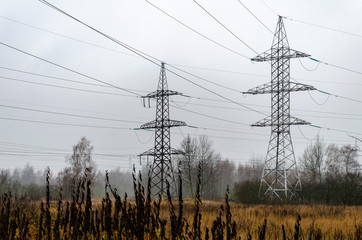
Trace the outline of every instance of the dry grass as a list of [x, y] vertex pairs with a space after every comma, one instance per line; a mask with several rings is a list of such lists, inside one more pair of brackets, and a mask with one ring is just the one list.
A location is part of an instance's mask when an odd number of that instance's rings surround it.
[[[353, 236], [356, 231], [356, 226], [362, 226], [362, 206], [339, 206], [317, 205], [257, 205], [231, 204], [232, 219], [236, 222], [238, 236], [245, 240], [249, 232], [253, 235], [257, 235], [258, 228], [267, 218], [267, 228], [266, 235], [268, 239], [282, 239], [282, 225], [285, 226], [287, 236], [293, 234], [297, 216], [301, 215], [301, 234], [305, 239], [309, 239], [307, 235], [320, 229], [325, 239], [337, 239], [339, 235], [349, 236]], [[218, 211], [223, 203], [204, 201], [201, 208], [202, 218], [202, 222], [201, 229], [212, 226], [213, 220], [217, 217]], [[192, 207], [193, 203], [189, 201], [184, 203], [185, 209], [185, 218], [190, 222], [193, 216]], [[164, 217], [167, 218], [167, 210], [166, 206], [162, 212]]]
[[[182, 198], [172, 201], [169, 192], [166, 197], [168, 201], [163, 201], [160, 205], [158, 201], [150, 202], [150, 184], [145, 190], [133, 175], [135, 198], [132, 202], [120, 197], [110, 185], [107, 177], [107, 192], [105, 198], [98, 200], [91, 200], [90, 191], [90, 182], [82, 181], [75, 190], [71, 202], [49, 201], [49, 176], [47, 176], [47, 196], [44, 202], [25, 202], [12, 199], [10, 195], [4, 195], [0, 200], [0, 239], [46, 239], [50, 240], [73, 239], [157, 239], [188, 240], [215, 239], [219, 240], [240, 239], [341, 239], [362, 240], [362, 206], [293, 205], [261, 205], [229, 204], [227, 196], [224, 202], [218, 202], [202, 201], [196, 194], [196, 199], [183, 201]], [[109, 192], [114, 196], [111, 200]]]

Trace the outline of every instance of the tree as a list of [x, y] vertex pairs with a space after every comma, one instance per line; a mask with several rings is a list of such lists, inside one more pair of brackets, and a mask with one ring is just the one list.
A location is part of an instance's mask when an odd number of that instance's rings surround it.
[[9, 189], [10, 181], [10, 173], [9, 169], [1, 169], [0, 172], [0, 194], [2, 194], [7, 192], [11, 189]]
[[184, 186], [185, 194], [193, 197], [196, 184], [197, 169], [200, 165], [201, 172], [200, 193], [201, 197], [209, 199], [216, 198], [218, 194], [214, 187], [217, 182], [218, 177], [215, 173], [216, 167], [217, 162], [221, 160], [220, 154], [216, 153], [213, 148], [213, 144], [211, 140], [206, 136], [201, 136], [197, 138], [192, 138], [188, 136], [182, 141], [180, 150], [184, 152], [185, 154], [177, 157], [176, 160], [178, 162], [178, 166], [182, 174], [182, 178]]
[[[35, 184], [37, 179], [34, 169], [35, 168], [28, 163], [27, 163], [21, 171], [21, 176], [20, 180], [21, 184], [27, 186], [25, 185]], [[15, 171], [14, 172], [15, 174]]]
[[262, 175], [263, 167], [263, 161], [262, 157], [253, 156], [249, 162], [245, 164], [238, 166], [237, 173], [237, 181], [234, 186], [234, 195], [236, 199], [240, 202], [247, 203], [258, 203], [262, 200], [259, 197], [260, 180]]
[[325, 169], [327, 177], [341, 176], [345, 176], [350, 173], [356, 173], [360, 167], [357, 158], [357, 152], [352, 146], [348, 145], [344, 145], [339, 147], [334, 144], [330, 144], [327, 149], [327, 157]]
[[73, 146], [73, 151], [72, 155], [68, 156], [65, 161], [71, 165], [59, 173], [58, 178], [63, 189], [65, 194], [64, 195], [69, 197], [71, 193], [73, 188], [79, 184], [84, 179], [93, 183], [95, 179], [96, 167], [92, 157], [93, 146], [91, 146], [91, 142], [84, 137], [82, 137], [78, 144]]
[[306, 182], [311, 183], [322, 183], [322, 172], [324, 164], [325, 153], [326, 149], [325, 150], [325, 145], [322, 139], [317, 135], [315, 142], [314, 142], [307, 146], [301, 158], [299, 158], [300, 166], [301, 178], [305, 180]]
[[198, 146], [197, 140], [196, 138], [192, 138], [188, 135], [181, 143], [181, 148], [180, 150], [184, 152], [184, 154], [176, 158], [178, 162], [178, 167], [182, 173], [182, 177], [184, 188], [185, 194], [189, 193], [190, 196], [194, 196], [194, 191], [196, 182], [195, 181], [195, 177], [197, 173], [196, 171], [197, 167], [197, 157], [196, 159]]

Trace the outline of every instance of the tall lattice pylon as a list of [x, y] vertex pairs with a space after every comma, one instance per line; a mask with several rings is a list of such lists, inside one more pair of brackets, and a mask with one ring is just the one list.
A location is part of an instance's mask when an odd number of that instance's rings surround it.
[[271, 61], [271, 82], [249, 90], [245, 93], [254, 95], [259, 94], [271, 94], [271, 116], [259, 121], [251, 125], [259, 127], [271, 126], [271, 135], [261, 180], [260, 192], [271, 198], [289, 199], [297, 196], [296, 191], [301, 190], [301, 184], [296, 163], [290, 132], [290, 125], [305, 125], [310, 124], [309, 122], [290, 116], [290, 92], [297, 91], [301, 91], [316, 90], [313, 86], [290, 82], [290, 59], [294, 58], [309, 57], [310, 55], [294, 50], [290, 49], [282, 17], [279, 17], [271, 49], [253, 58], [252, 61], [260, 62]]
[[183, 154], [179, 151], [171, 148], [170, 139], [170, 127], [186, 126], [186, 122], [171, 120], [169, 118], [169, 96], [174, 95], [181, 95], [178, 92], [169, 90], [168, 89], [165, 67], [165, 63], [162, 63], [158, 86], [157, 90], [144, 97], [150, 99], [152, 98], [156, 100], [156, 120], [150, 122], [142, 125], [140, 129], [155, 129], [155, 137], [154, 148], [151, 149], [141, 154], [141, 156], [153, 156], [154, 160], [150, 171], [151, 191], [153, 196], [157, 196], [166, 194], [167, 187], [166, 182], [168, 182], [170, 186], [170, 192], [173, 196], [177, 193], [176, 183], [174, 177], [171, 159], [171, 155], [176, 154]]

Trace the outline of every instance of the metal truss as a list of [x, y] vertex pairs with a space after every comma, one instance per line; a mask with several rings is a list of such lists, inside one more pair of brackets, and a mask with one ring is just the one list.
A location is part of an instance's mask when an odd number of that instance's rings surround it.
[[169, 117], [169, 96], [174, 95], [181, 95], [177, 92], [168, 90], [166, 74], [164, 63], [162, 63], [158, 85], [158, 89], [143, 98], [156, 99], [156, 119], [148, 123], [144, 124], [139, 128], [144, 129], [155, 129], [155, 137], [154, 148], [151, 149], [139, 155], [142, 156], [153, 156], [154, 160], [150, 172], [151, 189], [153, 197], [166, 194], [167, 187], [166, 182], [168, 182], [170, 186], [170, 191], [171, 195], [175, 195], [177, 192], [176, 184], [173, 171], [171, 159], [171, 155], [176, 154], [182, 154], [182, 152], [171, 148], [170, 137], [170, 128], [173, 127], [186, 126], [186, 123], [182, 121], [170, 120]]
[[261, 180], [260, 191], [266, 196], [272, 198], [277, 198], [282, 200], [297, 197], [297, 191], [301, 189], [301, 185], [290, 132], [290, 125], [305, 125], [310, 124], [309, 122], [290, 116], [290, 92], [316, 90], [313, 86], [290, 82], [290, 59], [294, 58], [309, 57], [310, 55], [290, 49], [282, 17], [279, 17], [278, 22], [271, 49], [270, 50], [255, 57], [252, 61], [260, 62], [271, 61], [271, 82], [249, 90], [244, 94], [271, 94], [271, 116], [264, 119], [252, 125], [259, 127], [271, 126], [271, 134], [262, 176]]

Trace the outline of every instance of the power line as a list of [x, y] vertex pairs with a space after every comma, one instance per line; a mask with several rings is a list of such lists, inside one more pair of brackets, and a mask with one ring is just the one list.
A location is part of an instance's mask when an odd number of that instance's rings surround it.
[[261, 21], [261, 20], [246, 7], [245, 4], [243, 4], [240, 0], [237, 0], [252, 16], [260, 23], [273, 35], [275, 34]]
[[[30, 111], [45, 113], [68, 116], [85, 118], [92, 119], [102, 120], [113, 121], [123, 122], [138, 123], [138, 124], [141, 122], [132, 121], [117, 119], [112, 119], [100, 117], [87, 116], [75, 114], [61, 113], [62, 112], [47, 111], [36, 109], [20, 107], [13, 106], [0, 104], [0, 107], [3, 107], [16, 109]], [[242, 125], [249, 126], [249, 124], [232, 121], [230, 120], [217, 117], [186, 109], [179, 107], [173, 106], [184, 111], [190, 112], [194, 114], [200, 115], [206, 117], [221, 121], [225, 121], [230, 123]], [[201, 128], [197, 127], [200, 129], [205, 129], [211, 130], [229, 132], [240, 133], [244, 133], [246, 132], [239, 132], [227, 130], [218, 129], [214, 128]], [[308, 115], [302, 115], [304, 116], [308, 116], [322, 118], [331, 118], [329, 117], [320, 116]], [[100, 128], [98, 127], [104, 128], [106, 127], [101, 126], [88, 126], [88, 125], [85, 127], [93, 127]], [[351, 119], [353, 118], [338, 118], [341, 119]], [[83, 125], [78, 125], [78, 124], [74, 126], [85, 126]], [[133, 130], [129, 127], [128, 130]], [[36, 121], [40, 124], [42, 122]], [[353, 119], [355, 120], [361, 120], [359, 119]], [[128, 128], [121, 128], [123, 129], [127, 129]], [[264, 135], [265, 134], [258, 134], [260, 135]], [[335, 118], [337, 117], [332, 117]], [[48, 123], [50, 122], [45, 122]], [[120, 128], [115, 128], [118, 129]]]
[[346, 31], [332, 28], [311, 23], [305, 21], [294, 19], [288, 17], [284, 17], [284, 18], [294, 22], [297, 22], [312, 26], [333, 31], [353, 36], [362, 38], [362, 35], [360, 34], [353, 33]]
[[[82, 89], [77, 88], [67, 87], [56, 85], [41, 83], [24, 80], [13, 78], [9, 78], [1, 76], [0, 77], [3, 79], [15, 81], [44, 86], [60, 88], [64, 89], [81, 91], [86, 92], [94, 93], [111, 95], [120, 96], [133, 97], [133, 95], [127, 95], [114, 93], [97, 91]], [[225, 109], [236, 110], [242, 110], [244, 109], [220, 106], [201, 104], [191, 103], [187, 104], [202, 106]], [[362, 101], [333, 94], [318, 90], [320, 92], [329, 96], [331, 96], [361, 103]], [[346, 115], [355, 115], [355, 114], [338, 113], [326, 112], [325, 113]], [[325, 112], [316, 111], [304, 110], [300, 110], [298, 111], [314, 112], [323, 113]], [[250, 105], [254, 106], [265, 107], [266, 109], [266, 106], [251, 104]], [[320, 116], [311, 115], [303, 115], [306, 116], [318, 117]], [[208, 99], [198, 98], [196, 99], [203, 100], [210, 100], [212, 99]], [[143, 90], [134, 90], [134, 89], [131, 91], [142, 91], [143, 93]], [[354, 118], [339, 118], [342, 119], [352, 119]], [[229, 103], [229, 101], [223, 101], [221, 102]], [[219, 101], [215, 99], [211, 101]], [[330, 117], [325, 117], [321, 116], [323, 118], [328, 118]], [[242, 104], [244, 105], [248, 105], [249, 104]], [[362, 115], [356, 115], [357, 116], [362, 116]], [[197, 112], [194, 113], [198, 114]]]
[[360, 100], [355, 99], [351, 98], [338, 95], [326, 92], [325, 91], [317, 90], [319, 92], [327, 95], [337, 97], [335, 98], [340, 98], [355, 102], [362, 103], [362, 101]]
[[241, 91], [237, 90], [236, 90], [233, 88], [228, 87], [224, 85], [213, 82], [204, 78], [198, 76], [194, 74], [188, 72], [172, 65], [168, 64], [167, 65], [177, 70], [187, 74], [204, 81], [212, 84], [217, 86], [234, 92], [241, 93]]
[[16, 78], [12, 78], [1, 76], [0, 77], [2, 79], [9, 80], [19, 82], [31, 84], [44, 86], [58, 88], [70, 90], [80, 91], [85, 92], [101, 94], [119, 96], [132, 97], [136, 97], [138, 98], [139, 96], [130, 95], [115, 93], [99, 91], [90, 90], [63, 86], [51, 84], [42, 83], [25, 80], [18, 79]]
[[177, 19], [171, 15], [154, 4], [147, 0], [144, 0], [153, 7], [167, 16], [183, 26], [195, 33], [213, 43], [221, 47], [238, 55], [248, 59], [250, 60], [250, 58], [245, 55], [242, 54], [225, 46], [214, 40], [210, 38], [205, 35], [194, 29]]
[[279, 15], [276, 11], [267, 4], [262, 0], [260, 0], [267, 8], [277, 15]]
[[57, 33], [49, 30], [32, 25], [9, 18], [8, 17], [0, 16], [0, 18], [2, 18], [15, 23], [29, 27], [35, 29], [45, 32], [55, 35], [65, 38], [75, 41], [92, 46], [115, 52], [125, 55], [132, 56], [130, 57], [135, 57], [137, 56], [127, 53], [123, 52], [113, 49], [109, 48], [99, 45], [82, 40], [72, 37], [62, 34]]
[[114, 88], [107, 85], [96, 84], [79, 81], [75, 80], [71, 80], [69, 79], [52, 76], [42, 74], [31, 72], [21, 70], [0, 66], [1, 69], [3, 69], [15, 72], [28, 74], [31, 75], [43, 77], [59, 80], [69, 82], [77, 83], [81, 84], [94, 86], [101, 87]]
[[[123, 43], [111, 37], [92, 27], [74, 17], [43, 0], [38, 0], [40, 1], [73, 19], [85, 26], [102, 35], [114, 42], [131, 51], [136, 53], [143, 58], [153, 63], [158, 66], [159, 66], [159, 64], [152, 60], [147, 58], [152, 56], [146, 54]], [[133, 92], [123, 88], [118, 87], [100, 80], [94, 78], [68, 68], [52, 62], [19, 49], [4, 43], [0, 42], [0, 44], [1, 44], [10, 48], [16, 50], [25, 54], [46, 62], [70, 71], [81, 75], [91, 79], [114, 87], [131, 93], [135, 95], [140, 96], [139, 94]], [[199, 87], [213, 94], [225, 99], [238, 105], [249, 109], [252, 110], [252, 109], [234, 101], [226, 97], [196, 83], [167, 68], [167, 71], [193, 84], [194, 85]], [[258, 112], [257, 110], [253, 110], [253, 111]], [[156, 58], [152, 57], [153, 59], [157, 59]]]
[[[43, 124], [54, 125], [67, 126], [76, 127], [97, 128], [102, 129], [123, 130], [129, 130], [134, 131], [134, 128], [114, 127], [110, 126], [90, 125], [77, 124], [69, 123], [64, 123], [47, 121], [43, 121], [27, 119], [18, 118], [6, 117], [0, 117], [0, 119], [14, 121], [30, 123]], [[259, 139], [255, 139], [245, 138], [225, 136], [207, 136], [212, 137], [224, 139], [241, 140], [248, 140], [263, 141], [265, 140]], [[346, 133], [352, 133], [352, 132], [335, 129], [322, 127], [314, 125], [311, 125], [311, 127], [328, 130], [330, 131], [334, 131]], [[220, 129], [210, 128], [201, 128], [199, 129], [222, 131], [224, 131]], [[362, 135], [362, 134], [353, 132], [353, 134]], [[225, 130], [224, 132], [230, 132], [226, 130]], [[261, 135], [259, 134], [252, 134], [255, 135]], [[175, 134], [179, 134], [176, 131]], [[199, 136], [201, 135], [196, 135]]]
[[54, 125], [67, 126], [78, 127], [95, 128], [104, 129], [123, 130], [134, 130], [133, 128], [117, 127], [108, 126], [90, 125], [79, 124], [67, 123], [54, 122], [48, 121], [44, 121], [27, 119], [8, 117], [0, 117], [0, 119], [5, 120], [15, 121], [22, 122], [32, 123], [45, 124]]
[[208, 11], [200, 4], [195, 0], [193, 0], [197, 5], [211, 17], [225, 29], [236, 38], [247, 47], [256, 54], [259, 54], [245, 42], [241, 39], [228, 28], [221, 22]]
[[66, 70], [82, 76], [98, 82], [108, 85], [117, 89], [119, 89], [135, 95], [138, 95], [139, 97], [139, 94], [133, 92], [123, 88], [117, 86], [106, 82], [95, 78], [82, 73], [63, 66], [53, 62], [37, 56], [22, 50], [7, 44], [0, 42], [0, 44], [7, 47], [22, 53], [37, 59], [48, 63], [50, 64]]
[[133, 116], [117, 114], [106, 112], [91, 111], [82, 109], [74, 108], [69, 108], [56, 106], [52, 105], [38, 104], [26, 102], [16, 101], [9, 100], [0, 98], [0, 101], [9, 102], [11, 103], [22, 104], [33, 106], [49, 108], [56, 109], [68, 110], [73, 111], [90, 113], [95, 114], [93, 113], [97, 114], [108, 115], [120, 117], [120, 116], [124, 117], [141, 118], [140, 116]]
[[7, 108], [30, 111], [44, 113], [57, 115], [68, 116], [74, 117], [91, 119], [102, 120], [118, 122], [120, 122], [135, 123], [140, 124], [141, 122], [127, 120], [119, 119], [108, 118], [100, 117], [89, 116], [74, 114], [65, 113], [59, 112], [49, 111], [31, 108], [20, 107], [8, 105], [0, 104], [0, 107]]
[[347, 71], [361, 75], [362, 75], [362, 72], [361, 71], [357, 71], [349, 68], [344, 67], [329, 63], [313, 58], [309, 57], [309, 59], [316, 62], [325, 64], [326, 65], [330, 66], [343, 70]]
[[188, 79], [175, 72], [171, 70], [168, 70], [168, 71], [181, 78], [192, 84], [209, 92], [226, 100], [235, 104], [243, 107], [252, 111], [259, 113], [263, 115], [267, 115], [257, 110], [251, 108], [245, 105], [235, 101], [220, 94], [207, 88]]
[[71, 15], [67, 13], [59, 8], [44, 0], [39, 0], [40, 2], [70, 18], [74, 20], [92, 30], [112, 41], [117, 44], [123, 47], [141, 57], [158, 66], [160, 66], [161, 60], [158, 59], [141, 51], [134, 48], [110, 36], [91, 26]]
[[185, 111], [189, 112], [202, 116], [214, 119], [235, 124], [242, 125], [250, 126], [249, 124], [238, 122], [230, 120], [217, 117], [209, 115], [194, 111], [190, 110], [180, 107], [173, 105], [171, 105], [172, 107]]

